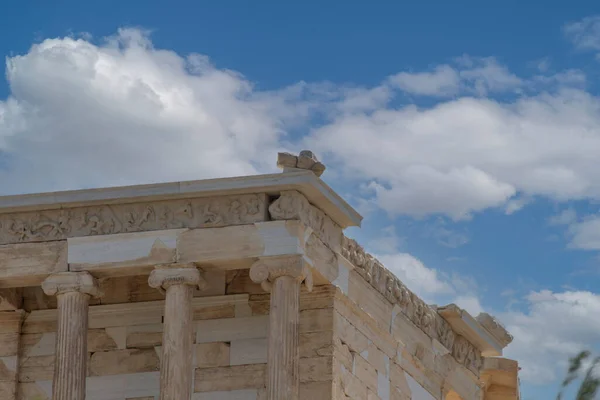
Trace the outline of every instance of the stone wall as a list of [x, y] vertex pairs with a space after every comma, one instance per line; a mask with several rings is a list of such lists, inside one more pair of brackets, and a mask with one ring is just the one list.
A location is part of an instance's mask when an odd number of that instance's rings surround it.
[[[268, 313], [269, 309], [269, 295], [249, 279], [247, 270], [229, 272], [222, 280], [224, 294], [194, 298], [195, 343], [194, 366], [194, 400], [253, 400], [265, 399]], [[90, 306], [90, 328], [88, 332], [88, 361], [87, 400], [149, 400], [158, 398], [163, 301], [157, 298], [161, 293], [144, 289], [144, 277], [129, 277], [102, 281], [105, 288], [116, 287], [101, 299], [103, 303]], [[25, 295], [25, 303], [31, 312], [24, 320], [20, 334], [8, 335], [0, 347], [6, 353], [10, 347], [10, 359], [0, 358], [3, 362], [0, 377], [18, 377], [18, 392], [23, 400], [49, 400], [51, 396], [56, 328], [56, 306], [35, 289], [28, 289]], [[335, 288], [331, 286], [314, 287], [313, 293], [302, 292], [300, 319], [300, 362], [300, 399], [327, 399], [332, 397], [332, 379], [333, 307]], [[138, 282], [140, 290], [133, 290]], [[17, 347], [20, 356], [16, 361]]]
[[455, 359], [449, 351], [438, 341], [428, 336], [397, 308], [354, 272], [350, 272], [348, 294], [337, 291], [334, 306], [334, 399], [407, 400], [450, 399], [449, 393], [458, 393], [461, 400], [479, 400], [481, 395], [478, 377]]

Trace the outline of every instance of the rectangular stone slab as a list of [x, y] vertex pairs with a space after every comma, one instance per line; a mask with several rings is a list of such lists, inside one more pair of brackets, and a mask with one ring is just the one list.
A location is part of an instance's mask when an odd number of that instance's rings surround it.
[[68, 270], [67, 263], [67, 241], [57, 241], [55, 242], [14, 244], [0, 246], [0, 288], [5, 288], [27, 286], [38, 286], [50, 274], [58, 272], [63, 272]]

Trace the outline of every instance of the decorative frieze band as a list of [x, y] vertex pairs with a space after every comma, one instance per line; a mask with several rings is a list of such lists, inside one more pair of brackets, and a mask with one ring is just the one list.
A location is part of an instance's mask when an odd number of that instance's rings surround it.
[[0, 214], [0, 244], [59, 240], [75, 237], [182, 228], [216, 227], [230, 225], [248, 224], [265, 221], [267, 214], [267, 203], [265, 194], [249, 194], [251, 195], [230, 196], [122, 204], [69, 208], [53, 210]]
[[398, 305], [403, 314], [407, 316], [413, 323], [431, 337], [437, 340], [449, 350], [455, 359], [478, 376], [482, 363], [482, 357], [479, 350], [463, 337], [453, 331], [450, 325], [436, 311], [408, 289], [404, 284], [381, 264], [378, 260], [368, 253], [355, 241], [344, 236], [342, 240], [342, 249], [341, 254], [349, 261], [356, 266], [355, 270], [369, 283], [393, 304]]
[[307, 198], [297, 191], [284, 191], [269, 207], [269, 213], [272, 220], [299, 220], [305, 225], [314, 231], [318, 238], [335, 252], [339, 252], [343, 234], [340, 226], [335, 223], [332, 219], [319, 209], [311, 205]]
[[281, 257], [268, 257], [262, 258], [251, 266], [249, 273], [250, 277], [253, 282], [261, 284], [261, 286], [265, 291], [270, 292], [274, 280], [282, 276], [289, 276], [295, 278], [300, 282], [304, 282], [308, 290], [312, 292], [313, 282], [312, 274], [308, 265], [301, 256], [283, 256]]

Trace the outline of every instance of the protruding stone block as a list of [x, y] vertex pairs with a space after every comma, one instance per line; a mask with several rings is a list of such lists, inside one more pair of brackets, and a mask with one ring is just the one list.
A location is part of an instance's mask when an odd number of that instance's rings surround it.
[[285, 172], [301, 169], [302, 170], [311, 170], [315, 175], [320, 177], [322, 175], [326, 168], [324, 164], [318, 161], [314, 153], [309, 150], [302, 150], [298, 156], [288, 153], [278, 153], [277, 166]]

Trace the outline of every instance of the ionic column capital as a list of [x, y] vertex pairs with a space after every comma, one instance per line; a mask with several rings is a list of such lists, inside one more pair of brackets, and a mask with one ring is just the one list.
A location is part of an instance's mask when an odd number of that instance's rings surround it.
[[288, 276], [297, 279], [300, 283], [304, 282], [309, 292], [312, 291], [313, 284], [312, 273], [308, 265], [300, 254], [292, 256], [282, 256], [261, 258], [251, 266], [249, 273], [251, 280], [256, 283], [260, 283], [262, 288], [269, 293], [273, 283], [278, 277]]
[[103, 294], [99, 287], [97, 280], [89, 273], [85, 271], [81, 272], [61, 272], [50, 275], [43, 281], [41, 286], [45, 294], [49, 296], [58, 296], [58, 295], [70, 292], [78, 292], [89, 295], [93, 297], [101, 297]]
[[202, 290], [206, 288], [207, 284], [200, 272], [195, 266], [190, 264], [191, 265], [180, 265], [176, 267], [172, 266], [157, 266], [150, 275], [148, 281], [149, 286], [163, 292], [169, 287], [175, 285], [184, 285], [195, 286]]

